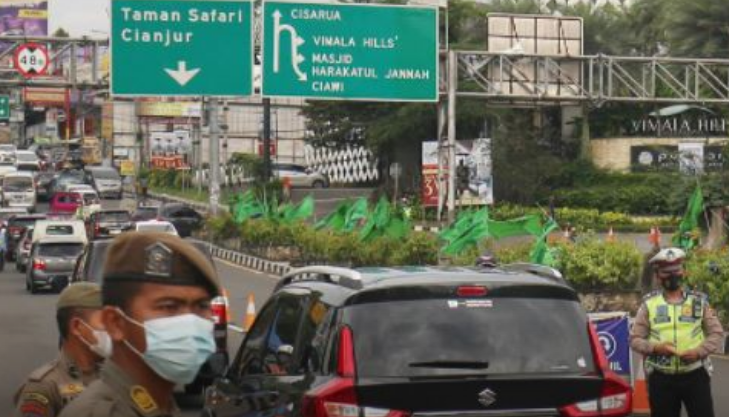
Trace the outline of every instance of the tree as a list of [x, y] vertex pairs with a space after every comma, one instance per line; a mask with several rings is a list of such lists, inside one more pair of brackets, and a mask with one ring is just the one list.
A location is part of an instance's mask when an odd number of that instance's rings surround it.
[[61, 27], [59, 27], [53, 34], [54, 37], [64, 38], [68, 38], [70, 36], [68, 32], [64, 29]]
[[668, 23], [666, 27], [670, 48], [673, 53], [684, 56], [714, 58], [726, 58], [729, 54], [729, 9], [725, 0], [672, 0], [673, 5]]

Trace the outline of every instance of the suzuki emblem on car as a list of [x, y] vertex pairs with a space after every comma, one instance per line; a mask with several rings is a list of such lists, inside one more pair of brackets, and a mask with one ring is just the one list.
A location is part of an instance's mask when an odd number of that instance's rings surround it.
[[488, 407], [492, 405], [496, 402], [496, 393], [490, 389], [488, 389], [488, 388], [478, 394], [478, 402], [485, 407]]

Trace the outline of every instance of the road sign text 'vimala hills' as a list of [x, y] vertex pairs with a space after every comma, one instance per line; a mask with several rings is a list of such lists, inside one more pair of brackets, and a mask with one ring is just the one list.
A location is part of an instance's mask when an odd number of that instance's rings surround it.
[[434, 8], [402, 6], [301, 3], [266, 1], [263, 7], [263, 96], [306, 97], [310, 98], [391, 101], [436, 101], [438, 97], [438, 11]]
[[111, 94], [136, 96], [153, 95], [184, 96], [210, 95], [215, 96], [246, 96], [252, 94], [253, 55], [252, 18], [253, 10], [251, 1], [211, 0], [112, 0], [112, 57]]

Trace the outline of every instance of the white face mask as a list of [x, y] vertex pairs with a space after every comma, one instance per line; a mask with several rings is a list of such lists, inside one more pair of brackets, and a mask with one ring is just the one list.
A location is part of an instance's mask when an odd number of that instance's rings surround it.
[[141, 352], [125, 340], [124, 343], [144, 361], [153, 370], [161, 377], [171, 382], [182, 384], [188, 384], [194, 380], [200, 368], [215, 351], [216, 347], [213, 335], [214, 325], [212, 321], [193, 314], [186, 314], [149, 320], [141, 323], [129, 317], [120, 310], [127, 320], [145, 329], [146, 350]]
[[108, 333], [104, 330], [97, 330], [83, 320], [79, 321], [92, 332], [97, 343], [90, 343], [82, 337], [78, 337], [82, 342], [88, 346], [90, 350], [105, 359], [111, 357], [112, 351], [112, 342]]

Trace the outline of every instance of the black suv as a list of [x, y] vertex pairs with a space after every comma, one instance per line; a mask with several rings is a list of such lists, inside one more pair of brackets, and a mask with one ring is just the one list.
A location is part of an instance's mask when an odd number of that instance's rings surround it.
[[351, 269], [319, 266], [302, 268], [284, 276], [261, 311], [226, 373], [206, 392], [204, 415], [219, 417], [265, 415], [325, 417], [572, 416], [629, 416], [632, 408], [631, 386], [610, 370], [602, 348], [574, 290], [565, 283], [557, 271], [540, 266], [522, 264], [490, 269], [416, 267]]

